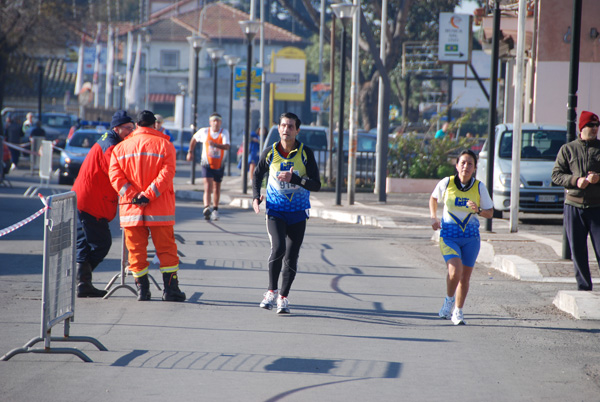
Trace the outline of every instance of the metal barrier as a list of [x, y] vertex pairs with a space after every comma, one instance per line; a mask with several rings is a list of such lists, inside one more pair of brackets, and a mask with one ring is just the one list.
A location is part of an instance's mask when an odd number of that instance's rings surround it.
[[[76, 194], [72, 191], [47, 198], [47, 207], [44, 217], [45, 226], [44, 230], [43, 269], [41, 329], [41, 336], [33, 338], [22, 347], [14, 349], [9, 352], [0, 359], [6, 361], [18, 354], [29, 353], [73, 354], [87, 362], [92, 362], [90, 358], [78, 349], [74, 348], [53, 348], [50, 342], [90, 342], [102, 351], [108, 350], [95, 338], [82, 336], [74, 337], [69, 336], [70, 324], [74, 320], [75, 310], [75, 254], [77, 219], [76, 210]], [[52, 327], [64, 321], [64, 337], [51, 337]], [[32, 348], [36, 343], [44, 341], [44, 348]]]
[[[124, 288], [130, 290], [133, 294], [137, 296], [137, 291], [132, 287], [126, 284], [125, 283], [125, 278], [129, 273], [128, 266], [129, 268], [128, 257], [128, 251], [126, 247], [123, 228], [121, 231], [122, 234], [121, 239], [122, 246], [121, 253], [121, 269], [119, 273], [113, 276], [105, 287], [107, 294], [102, 298], [107, 299], [119, 289]], [[149, 277], [155, 285], [160, 292], [162, 290], [152, 275], [148, 274]], [[120, 278], [120, 283], [115, 287], [111, 289], [112, 285]]]
[[30, 150], [33, 151], [29, 154], [30, 158], [30, 171], [31, 175], [34, 175], [35, 169], [39, 169], [40, 161], [40, 157], [39, 152], [40, 154], [43, 138], [44, 137], [38, 137], [34, 136], [29, 138], [30, 144]]
[[42, 146], [40, 150], [40, 158], [39, 169], [40, 185], [36, 186], [31, 186], [25, 191], [24, 196], [28, 196], [32, 197], [37, 195], [37, 192], [41, 189], [50, 189], [53, 194], [59, 193], [62, 189], [52, 187], [49, 185], [52, 174], [52, 166], [53, 146], [51, 141], [46, 141], [42, 141]]

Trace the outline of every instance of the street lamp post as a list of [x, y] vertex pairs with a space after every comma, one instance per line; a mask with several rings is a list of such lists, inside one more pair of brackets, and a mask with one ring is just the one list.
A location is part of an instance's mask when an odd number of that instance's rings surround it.
[[151, 30], [147, 28], [143, 28], [144, 39], [146, 44], [146, 73], [145, 78], [146, 94], [144, 107], [146, 111], [149, 109], [150, 81], [150, 50], [151, 34]]
[[338, 132], [337, 157], [336, 192], [336, 205], [341, 205], [341, 198], [343, 159], [343, 143], [344, 121], [344, 109], [345, 87], [345, 69], [346, 47], [346, 25], [348, 21], [352, 19], [353, 14], [356, 10], [356, 6], [346, 3], [340, 3], [336, 4], [332, 4], [331, 7], [335, 14], [342, 24], [341, 52], [340, 63], [340, 94]]
[[44, 66], [43, 61], [40, 60], [38, 67], [38, 119], [41, 123], [42, 119], [42, 102], [43, 86], [43, 82]]
[[218, 64], [219, 60], [223, 57], [225, 50], [218, 48], [209, 48], [207, 50], [213, 62], [213, 76], [214, 80], [213, 85], [213, 112], [217, 112], [217, 88], [218, 68]]
[[118, 89], [119, 87], [118, 100], [118, 106], [121, 111], [123, 109], [123, 105], [124, 85], [124, 78], [123, 74], [118, 73], [116, 74]]
[[[230, 78], [229, 101], [229, 123], [228, 128], [231, 135], [233, 134], [232, 126], [233, 96], [234, 72], [235, 67], [239, 62], [241, 58], [240, 57], [225, 55], [224, 58], [230, 68]], [[231, 145], [227, 153], [227, 175], [231, 177], [231, 154], [232, 148]]]
[[260, 22], [252, 20], [247, 20], [245, 21], [240, 21], [239, 23], [248, 41], [247, 63], [246, 76], [246, 96], [245, 115], [244, 148], [242, 164], [242, 188], [243, 194], [247, 194], [248, 159], [249, 147], [250, 115], [250, 103], [251, 81], [252, 53], [252, 42], [260, 27]]
[[[205, 43], [205, 39], [199, 36], [191, 36], [186, 38], [189, 43], [193, 48], [195, 53], [194, 64], [194, 90], [192, 99], [193, 103], [193, 125], [192, 130], [194, 134], [197, 130], [197, 120], [198, 86], [198, 78], [199, 58], [199, 54], [202, 47]], [[196, 158], [195, 153], [192, 157], [192, 165], [191, 174], [190, 178], [191, 184], [195, 184], [195, 178]]]

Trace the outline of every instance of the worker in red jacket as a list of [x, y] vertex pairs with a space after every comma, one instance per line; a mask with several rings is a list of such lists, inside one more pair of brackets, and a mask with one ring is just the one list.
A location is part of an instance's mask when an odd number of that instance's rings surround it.
[[112, 242], [112, 238], [108, 223], [115, 218], [117, 210], [118, 195], [111, 185], [108, 174], [111, 155], [114, 147], [129, 135], [135, 128], [133, 120], [126, 111], [120, 110], [114, 113], [109, 130], [93, 145], [82, 165], [73, 187], [77, 195], [78, 224], [77, 241], [77, 297], [103, 297], [108, 292], [95, 288], [92, 284], [92, 272], [103, 260], [109, 252]]
[[138, 290], [138, 301], [150, 300], [147, 253], [148, 238], [150, 234], [159, 260], [164, 283], [163, 301], [185, 301], [186, 295], [178, 288], [178, 278], [179, 260], [174, 235], [175, 213], [175, 195], [173, 185], [176, 167], [176, 151], [168, 136], [155, 129], [156, 117], [151, 111], [143, 111], [138, 114], [136, 130], [124, 141], [114, 148], [109, 169], [110, 180], [113, 187], [119, 194], [120, 214], [120, 224], [124, 231], [125, 241], [129, 254], [129, 271], [133, 274]]

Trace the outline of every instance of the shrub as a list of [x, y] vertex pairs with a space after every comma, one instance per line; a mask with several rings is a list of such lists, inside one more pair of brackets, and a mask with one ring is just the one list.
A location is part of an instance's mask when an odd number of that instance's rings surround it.
[[441, 178], [454, 174], [455, 159], [459, 153], [466, 149], [469, 149], [476, 144], [477, 140], [473, 138], [468, 138], [462, 137], [458, 139], [452, 139], [447, 136], [441, 139], [435, 139], [426, 137], [411, 133], [411, 134], [399, 136], [390, 141], [390, 149], [388, 159], [388, 177], [395, 177], [426, 178]]

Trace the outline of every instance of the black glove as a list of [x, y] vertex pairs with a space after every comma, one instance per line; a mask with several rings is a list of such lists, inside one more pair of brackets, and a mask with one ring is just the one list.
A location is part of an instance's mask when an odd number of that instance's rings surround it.
[[132, 199], [132, 204], [142, 204], [149, 203], [150, 200], [147, 197], [143, 196], [139, 196], [141, 197], [136, 197]]

